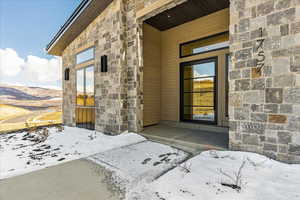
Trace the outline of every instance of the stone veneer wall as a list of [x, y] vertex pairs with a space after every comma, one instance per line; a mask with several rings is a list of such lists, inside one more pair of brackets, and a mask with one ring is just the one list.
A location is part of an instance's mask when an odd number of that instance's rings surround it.
[[[95, 49], [95, 82], [96, 124], [96, 130], [111, 133], [120, 133], [127, 130], [135, 132], [140, 132], [143, 128], [143, 79], [142, 36], [142, 23], [136, 19], [136, 12], [140, 9], [146, 7], [157, 0], [147, 1], [143, 1], [144, 5], [140, 8], [141, 0], [114, 0], [114, 2], [82, 32], [64, 51], [62, 56], [63, 64], [63, 72], [68, 66], [70, 69], [70, 81], [63, 81], [63, 90], [64, 94], [63, 105], [63, 120], [66, 125], [75, 126], [76, 84], [76, 71], [75, 56], [79, 49], [91, 43], [94, 43]], [[104, 54], [108, 55], [109, 67], [108, 73], [100, 73], [100, 56]]]
[[[261, 153], [279, 160], [294, 162], [300, 162], [300, 46], [300, 0], [231, 0], [230, 11], [230, 17], [231, 23], [230, 28], [231, 40], [230, 50], [232, 54], [232, 64], [230, 70], [230, 95], [229, 99], [230, 123], [230, 148], [236, 150], [243, 150]], [[96, 71], [95, 75], [96, 107], [96, 129], [103, 132], [118, 133], [127, 130], [137, 132], [143, 129], [143, 79], [142, 36], [142, 20], [150, 17], [185, 1], [186, 0], [175, 0], [148, 14], [141, 19], [136, 18], [137, 11], [147, 7], [159, 0], [115, 0], [84, 32], [67, 47], [63, 53], [63, 70], [67, 67], [71, 68], [70, 81], [63, 82], [64, 96], [63, 106], [64, 116], [64, 123], [71, 126], [75, 126], [75, 98], [76, 94], [75, 73], [75, 58], [76, 50], [89, 43], [95, 43], [96, 53], [95, 63]], [[100, 58], [102, 54], [107, 54], [109, 59], [109, 73], [100, 73]], [[262, 50], [265, 57], [264, 66], [261, 71], [257, 70], [257, 59], [263, 58], [258, 52]], [[263, 49], [256, 50], [260, 39], [264, 39]], [[262, 38], [258, 29], [262, 28]]]
[[139, 58], [141, 57], [140, 45], [139, 47], [140, 42], [139, 42], [141, 35], [139, 25], [136, 20], [136, 13], [135, 0], [124, 0], [124, 17], [126, 20], [125, 34], [126, 36], [125, 44], [126, 50], [127, 77], [127, 92], [128, 108], [127, 112], [128, 118], [128, 131], [138, 132], [142, 130], [143, 126], [143, 121], [142, 117], [143, 109], [143, 90], [142, 83], [143, 85], [142, 68], [142, 62]]
[[138, 20], [136, 15], [138, 11], [149, 6], [158, 1], [159, 0], [124, 0], [125, 9], [124, 10], [124, 15], [126, 19], [126, 38], [125, 42], [126, 50], [127, 77], [127, 87], [128, 109], [128, 127], [129, 131], [140, 132], [143, 128], [143, 63], [143, 54], [142, 56], [143, 48], [143, 36], [142, 25], [144, 20], [159, 13], [175, 6], [187, 0], [177, 0], [171, 1], [163, 6], [143, 17]]
[[[62, 56], [63, 64], [63, 72], [66, 67], [70, 68], [70, 81], [63, 81], [63, 90], [64, 94], [63, 103], [63, 121], [66, 125], [75, 126], [76, 84], [76, 68], [75, 59], [77, 50], [94, 43], [95, 51], [95, 59], [93, 63], [95, 67], [95, 94], [96, 116], [96, 130], [109, 133], [120, 133], [128, 129], [127, 116], [127, 90], [126, 86], [127, 76], [126, 60], [124, 56], [125, 54], [125, 20], [123, 16], [124, 10], [123, 0], [116, 0], [110, 4], [108, 8], [91, 23], [64, 51]], [[109, 67], [107, 73], [100, 73], [100, 57], [104, 54], [108, 56], [108, 63]]]
[[[232, 56], [232, 63], [230, 71], [230, 95], [229, 99], [230, 121], [230, 148], [236, 150], [242, 150], [261, 153], [276, 159], [289, 162], [300, 162], [300, 0], [231, 0], [230, 13], [230, 28], [231, 42], [230, 49]], [[264, 39], [263, 48], [259, 47], [259, 39]], [[264, 63], [262, 70], [258, 70], [257, 65]], [[260, 28], [262, 28], [262, 38], [260, 32]], [[262, 55], [266, 56], [264, 62]]]

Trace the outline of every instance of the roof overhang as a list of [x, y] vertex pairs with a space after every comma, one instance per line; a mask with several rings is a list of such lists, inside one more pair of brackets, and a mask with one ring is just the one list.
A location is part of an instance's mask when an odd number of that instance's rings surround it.
[[[213, 13], [229, 7], [229, 0], [187, 0], [187, 1], [163, 12], [148, 19], [145, 22], [161, 31], [164, 31], [177, 26], [188, 22], [196, 19]], [[206, 27], [202, 27], [200, 28], [204, 28]]]
[[69, 18], [65, 23], [47, 46], [46, 49], [47, 53], [52, 55], [61, 56], [63, 51], [81, 32], [108, 6], [113, 0], [82, 0], [82, 1]]

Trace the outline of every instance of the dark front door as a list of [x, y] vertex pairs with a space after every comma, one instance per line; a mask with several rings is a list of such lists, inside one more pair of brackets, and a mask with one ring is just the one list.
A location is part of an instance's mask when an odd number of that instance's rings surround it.
[[77, 70], [76, 75], [76, 88], [77, 92], [76, 99], [76, 125], [77, 127], [89, 129], [94, 130], [95, 128], [95, 115], [94, 84], [94, 66], [91, 66]]
[[202, 123], [216, 124], [217, 119], [216, 110], [216, 81], [217, 57], [207, 59], [194, 61], [190, 62], [181, 63], [180, 68], [181, 90], [180, 115], [181, 121], [201, 122]]

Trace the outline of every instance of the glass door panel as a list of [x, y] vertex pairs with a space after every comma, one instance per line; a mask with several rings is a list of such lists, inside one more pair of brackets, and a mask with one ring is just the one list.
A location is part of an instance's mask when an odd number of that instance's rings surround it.
[[214, 91], [214, 81], [215, 83], [214, 77], [206, 77], [208, 78], [203, 78], [185, 79], [184, 82], [184, 92], [210, 92]]
[[210, 107], [214, 107], [214, 92], [201, 92], [197, 93], [184, 93], [184, 98], [185, 106], [197, 106]]
[[86, 89], [86, 106], [95, 106], [94, 97], [94, 67], [88, 67], [84, 70], [86, 70], [86, 87], [85, 85]]
[[76, 91], [77, 89], [76, 103], [77, 105], [84, 106], [84, 70], [82, 69], [78, 70], [77, 69], [76, 76]]
[[83, 128], [90, 129], [94, 130], [95, 126], [95, 116], [94, 83], [94, 68], [95, 67], [92, 66], [77, 70], [76, 85], [77, 90], [76, 103], [76, 123], [77, 127]]
[[216, 71], [217, 59], [208, 59], [204, 60], [196, 61], [181, 64], [181, 121], [195, 121], [212, 123], [216, 123], [216, 110], [215, 106], [216, 92]]

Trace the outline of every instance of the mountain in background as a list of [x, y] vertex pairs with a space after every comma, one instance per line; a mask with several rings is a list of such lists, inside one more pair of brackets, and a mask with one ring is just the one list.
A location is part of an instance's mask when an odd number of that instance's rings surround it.
[[62, 91], [60, 90], [37, 87], [16, 86], [10, 85], [0, 85], [0, 134], [8, 132], [22, 129], [32, 127], [40, 126], [44, 126], [62, 123], [62, 114], [61, 110], [62, 106]]
[[12, 105], [15, 106], [25, 108], [31, 110], [47, 109], [53, 107], [61, 107], [62, 101], [62, 90], [51, 89], [38, 87], [17, 86], [9, 85], [1, 85], [0, 83], [0, 104]]
[[62, 91], [60, 90], [51, 89], [38, 87], [15, 86], [9, 85], [1, 85], [0, 83], [0, 100], [10, 99], [13, 100], [47, 100], [55, 98], [61, 98], [62, 96]]

